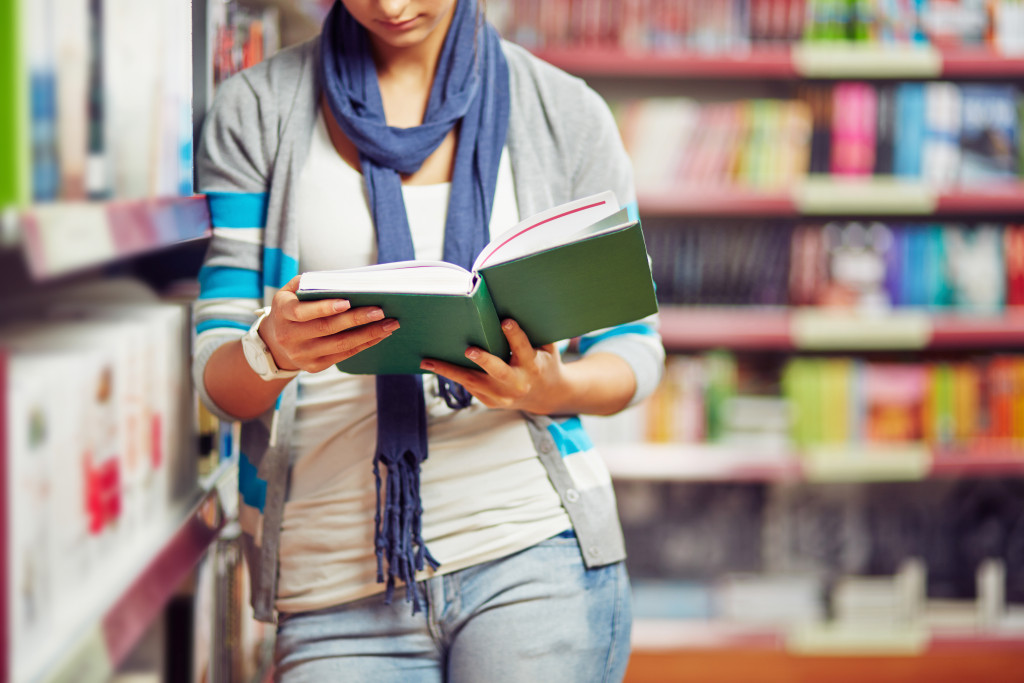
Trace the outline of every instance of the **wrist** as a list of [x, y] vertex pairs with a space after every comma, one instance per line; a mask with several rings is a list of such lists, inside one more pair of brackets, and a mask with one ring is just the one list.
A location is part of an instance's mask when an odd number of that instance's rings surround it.
[[258, 377], [265, 381], [269, 381], [294, 378], [298, 373], [298, 368], [279, 368], [276, 359], [260, 332], [261, 325], [270, 313], [270, 307], [265, 307], [256, 311], [258, 317], [241, 340], [244, 356], [249, 366]]
[[258, 326], [256, 332], [267, 348], [277, 368], [282, 371], [289, 372], [296, 372], [301, 370], [291, 362], [290, 359], [280, 346], [274, 340], [274, 336], [267, 329], [268, 325], [265, 319], [262, 324]]

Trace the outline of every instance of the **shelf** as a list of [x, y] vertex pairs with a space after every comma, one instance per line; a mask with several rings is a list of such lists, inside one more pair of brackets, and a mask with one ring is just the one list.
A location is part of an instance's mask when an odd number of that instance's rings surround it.
[[839, 628], [822, 625], [792, 627], [708, 621], [638, 618], [633, 624], [632, 647], [634, 652], [647, 653], [699, 650], [767, 650], [784, 651], [802, 656], [825, 655], [878, 656], [937, 654], [956, 651], [980, 653], [1014, 650], [1024, 655], [1024, 630], [1007, 628], [989, 630], [913, 627]]
[[35, 205], [19, 214], [23, 252], [31, 274], [37, 282], [117, 261], [128, 257], [209, 236], [211, 229], [210, 217], [205, 196], [104, 202], [65, 202]]
[[796, 218], [804, 216], [894, 216], [925, 217], [973, 215], [979, 217], [1017, 216], [1024, 213], [1024, 183], [1016, 181], [1001, 182], [981, 187], [950, 188], [941, 190], [918, 182], [888, 176], [880, 177], [839, 178], [826, 175], [809, 176], [790, 190], [764, 191], [729, 186], [682, 187], [670, 194], [641, 194], [638, 201], [641, 214], [645, 217], [679, 217]]
[[904, 481], [964, 477], [1024, 477], [1024, 448], [979, 446], [960, 450], [936, 450], [920, 445], [818, 447], [806, 449], [705, 444], [641, 443], [604, 445], [601, 451], [613, 479], [620, 481], [731, 482], [859, 482]]
[[722, 79], [739, 80], [766, 79], [791, 80], [809, 78], [832, 79], [858, 78], [873, 79], [994, 78], [1015, 79], [1024, 78], [1024, 56], [1004, 55], [986, 47], [941, 50], [931, 46], [801, 45], [791, 46], [758, 46], [747, 50], [728, 53], [698, 52], [677, 52], [651, 53], [612, 47], [565, 47], [534, 50], [537, 56], [571, 73], [586, 77], [619, 77], [675, 79]]
[[179, 521], [167, 523], [165, 534], [154, 533], [149, 547], [133, 551], [123, 564], [112, 568], [102, 587], [92, 586], [87, 600], [98, 613], [96, 618], [81, 625], [81, 614], [61, 622], [48, 646], [48, 652], [36, 652], [29, 663], [18, 667], [30, 680], [105, 681], [126, 658], [149, 626], [161, 613], [167, 602], [203, 556], [227, 519], [231, 502], [221, 494], [237, 485], [237, 466], [220, 469], [218, 476], [209, 480], [195, 503], [183, 507], [183, 513], [172, 518]]
[[898, 310], [882, 315], [869, 315], [835, 309], [800, 309], [741, 307], [713, 307], [662, 305], [660, 311], [662, 337], [667, 348], [674, 351], [683, 351], [722, 348], [742, 350], [793, 351], [832, 351], [993, 349], [1010, 348], [1024, 344], [1024, 311], [1010, 308], [1000, 315], [938, 313], [932, 314], [917, 310]]

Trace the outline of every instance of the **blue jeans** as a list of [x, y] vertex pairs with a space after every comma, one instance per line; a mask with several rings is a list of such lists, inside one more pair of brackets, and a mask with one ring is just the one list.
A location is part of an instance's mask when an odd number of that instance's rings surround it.
[[514, 555], [420, 582], [427, 608], [413, 616], [400, 587], [391, 605], [385, 605], [381, 594], [333, 608], [283, 615], [279, 622], [275, 657], [277, 679], [283, 683], [329, 682], [336, 681], [488, 683], [550, 681], [559, 683], [621, 681], [627, 665], [632, 617], [629, 581], [623, 562], [590, 570], [584, 567], [576, 538], [569, 531]]

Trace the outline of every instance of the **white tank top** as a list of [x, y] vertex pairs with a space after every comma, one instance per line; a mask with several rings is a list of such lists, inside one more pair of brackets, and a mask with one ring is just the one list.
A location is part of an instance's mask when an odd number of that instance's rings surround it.
[[[320, 373], [300, 373], [295, 435], [298, 456], [293, 471], [282, 526], [277, 609], [283, 612], [315, 610], [353, 600], [384, 590], [376, 581], [376, 558], [372, 549], [375, 490], [372, 461], [376, 440], [375, 377], [345, 374], [332, 367]], [[422, 466], [423, 536], [431, 553], [442, 563], [436, 573], [445, 573], [514, 553], [572, 526], [533, 448], [523, 417], [516, 411], [489, 410], [475, 401], [470, 408], [452, 412], [438, 395], [434, 375], [423, 376], [428, 410], [429, 457]], [[362, 176], [336, 153], [321, 115], [313, 131], [311, 147], [297, 187], [300, 272], [361, 266], [376, 263], [375, 237]], [[404, 185], [403, 194], [417, 258], [441, 260], [450, 183], [434, 185]], [[519, 222], [508, 150], [502, 154], [491, 224], [492, 234]]]

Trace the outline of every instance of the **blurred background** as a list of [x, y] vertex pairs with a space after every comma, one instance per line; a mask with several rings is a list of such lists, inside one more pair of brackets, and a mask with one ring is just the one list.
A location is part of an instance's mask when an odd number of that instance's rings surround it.
[[[1024, 154], [1024, 0], [486, 0], [487, 14], [503, 36], [590, 83], [611, 105], [633, 164], [669, 356], [664, 381], [651, 400], [617, 417], [587, 419], [612, 471], [627, 540], [636, 611], [629, 681], [1024, 681]], [[205, 199], [194, 194], [194, 145], [219, 82], [283, 48], [316, 37], [329, 0], [0, 0], [0, 496], [0, 681], [268, 681], [274, 631], [252, 620], [237, 528], [238, 426], [215, 421], [198, 403], [188, 372], [196, 276], [211, 228]]]

